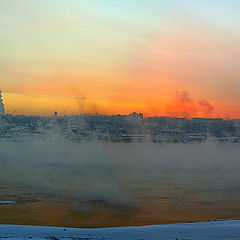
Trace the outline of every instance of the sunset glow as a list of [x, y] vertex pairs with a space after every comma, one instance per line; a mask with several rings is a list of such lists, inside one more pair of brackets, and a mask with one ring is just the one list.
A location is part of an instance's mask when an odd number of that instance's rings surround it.
[[3, 96], [6, 112], [10, 114], [15, 111], [19, 114], [34, 115], [52, 115], [53, 111], [58, 111], [59, 115], [68, 114], [92, 113], [109, 114], [128, 114], [134, 111], [142, 113], [146, 116], [207, 117], [240, 118], [240, 69], [238, 65], [240, 60], [240, 47], [239, 43], [240, 35], [240, 2], [236, 0], [223, 1], [225, 0], [202, 1], [182, 0], [167, 1], [145, 0], [140, 2], [136, 0], [109, 1], [67, 0], [50, 1], [46, 0], [14, 0], [8, 1], [0, 0], [0, 88], [3, 92]]

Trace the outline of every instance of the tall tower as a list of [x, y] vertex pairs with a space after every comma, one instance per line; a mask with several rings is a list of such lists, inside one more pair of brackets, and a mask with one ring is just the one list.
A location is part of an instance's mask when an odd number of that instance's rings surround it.
[[0, 115], [4, 115], [5, 111], [5, 110], [2, 97], [2, 92], [0, 89]]

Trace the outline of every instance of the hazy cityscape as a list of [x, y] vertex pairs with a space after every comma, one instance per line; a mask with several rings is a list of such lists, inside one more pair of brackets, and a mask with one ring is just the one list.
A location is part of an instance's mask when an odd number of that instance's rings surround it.
[[194, 118], [190, 119], [184, 118], [175, 118], [166, 116], [152, 117], [144, 117], [143, 114], [134, 112], [128, 115], [112, 115], [86, 114], [67, 116], [58, 116], [58, 112], [54, 112], [52, 117], [36, 116], [28, 116], [12, 114], [5, 114], [4, 106], [1, 94], [0, 107], [0, 139], [13, 140], [13, 141], [22, 140], [32, 137], [47, 135], [52, 136], [59, 134], [67, 140], [74, 141], [94, 141], [98, 140], [102, 141], [123, 142], [145, 142], [174, 143], [181, 143], [202, 142], [208, 139], [214, 139], [220, 142], [239, 142], [240, 134], [240, 119], [225, 120], [221, 118]]

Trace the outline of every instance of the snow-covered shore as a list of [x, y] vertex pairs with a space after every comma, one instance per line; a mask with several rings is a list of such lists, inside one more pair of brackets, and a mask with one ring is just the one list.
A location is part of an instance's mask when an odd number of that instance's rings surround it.
[[217, 221], [205, 222], [187, 223], [171, 224], [147, 226], [135, 227], [100, 228], [98, 229], [69, 228], [55, 227], [28, 226], [10, 225], [0, 225], [0, 239], [80, 239], [97, 240], [118, 239], [118, 240], [122, 239], [126, 240], [130, 239], [159, 240], [163, 239], [174, 240], [220, 240], [225, 239], [227, 240], [240, 239], [240, 220], [230, 220], [226, 221]]

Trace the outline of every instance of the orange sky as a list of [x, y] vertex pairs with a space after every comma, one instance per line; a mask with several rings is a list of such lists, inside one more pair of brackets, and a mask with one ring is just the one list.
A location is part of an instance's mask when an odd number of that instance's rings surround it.
[[84, 112], [106, 114], [128, 114], [134, 111], [142, 113], [146, 116], [152, 116], [167, 115], [181, 117], [211, 117], [240, 118], [240, 72], [238, 64], [240, 59], [239, 30], [240, 21], [238, 11], [239, 3], [234, 0], [224, 1], [214, 0], [210, 3], [205, 0], [198, 3], [189, 0], [175, 1], [142, 1], [141, 4], [134, 0], [111, 3], [104, 0], [100, 2], [93, 0], [95, 4], [91, 4], [87, 1], [59, 0], [59, 2], [51, 2], [44, 0], [40, 2], [35, 0], [23, 2], [19, 0], [12, 0], [11, 4], [6, 1], [0, 1], [0, 7], [3, 13], [0, 17], [0, 27], [1, 31], [0, 40], [0, 87], [3, 91], [4, 102], [7, 114], [17, 110], [17, 114], [38, 115], [52, 115], [53, 111], [58, 111], [60, 116], [64, 113], [71, 114], [79, 114]]

